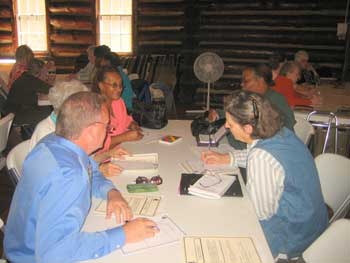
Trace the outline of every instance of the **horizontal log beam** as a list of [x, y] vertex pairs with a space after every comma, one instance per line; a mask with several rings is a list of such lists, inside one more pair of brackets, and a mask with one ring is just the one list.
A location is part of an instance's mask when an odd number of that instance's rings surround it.
[[274, 32], [279, 31], [301, 31], [309, 32], [307, 31], [318, 32], [336, 32], [336, 26], [330, 27], [308, 27], [286, 26], [268, 26], [248, 25], [204, 25], [200, 26], [201, 31], [202, 30], [211, 30], [218, 31], [216, 30], [225, 31], [243, 30], [262, 31], [270, 31]]
[[138, 29], [138, 31], [142, 32], [157, 31], [180, 31], [184, 29], [184, 26], [139, 26]]
[[84, 31], [88, 30], [92, 30], [92, 23], [88, 21], [79, 20], [81, 21], [74, 20], [62, 19], [52, 19], [51, 18], [50, 23], [54, 28], [64, 30], [80, 30]]
[[184, 12], [182, 11], [165, 11], [167, 12], [161, 11], [145, 11], [139, 10], [140, 17], [141, 16], [161, 16], [165, 17], [178, 16], [183, 16], [184, 14]]
[[7, 32], [11, 32], [12, 30], [12, 24], [9, 22], [4, 22], [0, 21], [0, 31]]
[[305, 45], [299, 44], [277, 43], [254, 43], [250, 42], [230, 41], [201, 41], [199, 45], [202, 46], [232, 46], [232, 47], [236, 46], [255, 47], [259, 47], [280, 48], [290, 49], [290, 48], [294, 49], [321, 50], [334, 50], [343, 51], [345, 47], [341, 46], [319, 45]]
[[224, 10], [220, 9], [222, 10], [208, 11], [204, 11], [200, 13], [204, 16], [225, 16], [229, 15], [234, 16], [260, 16], [258, 15], [265, 16], [301, 16], [340, 16], [340, 17], [345, 15], [345, 12], [341, 10]]
[[172, 41], [161, 40], [157, 41], [139, 41], [139, 45], [142, 46], [146, 45], [151, 46], [175, 46], [182, 45], [182, 41]]
[[81, 44], [91, 44], [95, 41], [94, 40], [92, 35], [70, 34], [51, 34], [50, 37], [50, 41], [51, 39], [54, 43], [61, 44], [70, 44], [74, 45]]
[[50, 14], [51, 13], [56, 15], [59, 14], [80, 16], [84, 15], [85, 16], [91, 16], [92, 14], [92, 9], [89, 7], [49, 7]]

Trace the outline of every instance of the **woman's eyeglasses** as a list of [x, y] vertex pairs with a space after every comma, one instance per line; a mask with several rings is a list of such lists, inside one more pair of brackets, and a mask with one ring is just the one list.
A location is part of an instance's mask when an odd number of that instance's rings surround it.
[[104, 125], [107, 131], [110, 132], [114, 130], [115, 129], [113, 125], [112, 127], [112, 125], [108, 123], [99, 122], [95, 122], [90, 125], [99, 124], [100, 124]]
[[123, 86], [119, 84], [121, 83], [109, 83], [105, 81], [103, 81], [103, 83], [110, 87], [112, 87], [113, 89], [117, 89], [120, 88], [118, 89], [123, 89]]
[[144, 176], [140, 176], [136, 178], [136, 184], [145, 184], [149, 183], [152, 184], [159, 185], [163, 183], [163, 179], [158, 175], [156, 176], [154, 176], [150, 178], [150, 179]]
[[201, 180], [199, 183], [201, 187], [206, 188], [212, 187], [221, 183], [222, 182], [222, 178], [218, 175], [213, 174], [215, 175], [209, 174], [205, 178], [205, 180]]

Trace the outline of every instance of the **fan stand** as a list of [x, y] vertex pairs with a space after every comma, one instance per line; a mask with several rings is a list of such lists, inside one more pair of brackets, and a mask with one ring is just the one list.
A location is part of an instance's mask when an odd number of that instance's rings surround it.
[[203, 113], [207, 111], [209, 111], [210, 107], [210, 82], [208, 82], [207, 85], [207, 92], [206, 107], [204, 109], [200, 110], [186, 110], [185, 113], [188, 114], [198, 114]]

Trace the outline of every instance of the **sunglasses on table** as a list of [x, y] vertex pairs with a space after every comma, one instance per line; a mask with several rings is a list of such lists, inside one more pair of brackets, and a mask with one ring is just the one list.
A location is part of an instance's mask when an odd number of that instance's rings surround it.
[[156, 176], [154, 176], [150, 178], [150, 179], [144, 176], [140, 176], [136, 178], [136, 184], [148, 184], [148, 183], [152, 184], [159, 185], [163, 183], [163, 179], [158, 175]]

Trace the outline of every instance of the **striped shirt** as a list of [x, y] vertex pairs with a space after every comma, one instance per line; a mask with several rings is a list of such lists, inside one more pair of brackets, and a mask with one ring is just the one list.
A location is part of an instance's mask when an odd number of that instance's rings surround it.
[[280, 199], [284, 189], [284, 183], [285, 173], [281, 164], [269, 153], [259, 148], [253, 148], [259, 140], [254, 140], [252, 144], [248, 144], [246, 150], [235, 150], [230, 153], [231, 159], [231, 164], [246, 168], [247, 166], [247, 184], [246, 186], [251, 200], [258, 216], [259, 220], [264, 220], [268, 219], [277, 213]]

